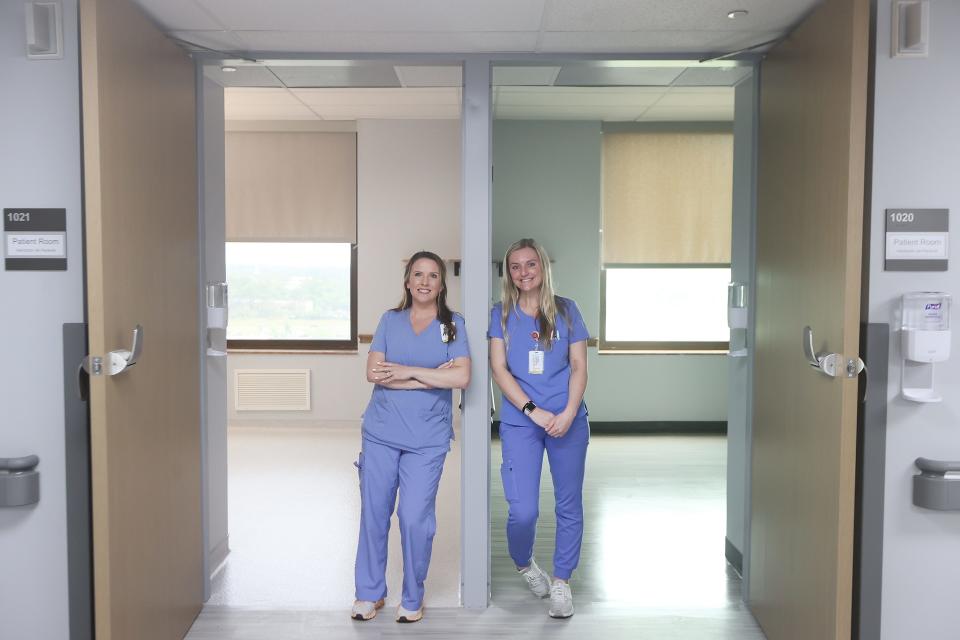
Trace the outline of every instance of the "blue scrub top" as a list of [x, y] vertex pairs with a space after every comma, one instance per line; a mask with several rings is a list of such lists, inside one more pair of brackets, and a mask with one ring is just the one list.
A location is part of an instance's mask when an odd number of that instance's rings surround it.
[[[417, 450], [429, 448], [449, 448], [449, 441], [453, 438], [452, 419], [452, 389], [397, 390], [375, 385], [371, 399], [363, 415], [362, 429], [363, 437], [378, 443], [405, 450]], [[390, 310], [382, 315], [372, 341], [370, 352], [384, 352], [386, 361], [409, 366], [435, 368], [447, 361], [460, 357], [470, 357], [463, 315], [453, 313], [456, 335], [454, 340], [443, 342], [440, 322], [436, 318], [419, 335], [414, 332], [410, 320], [410, 309], [400, 311]]]
[[[532, 332], [540, 332], [537, 320], [516, 307], [507, 315], [507, 330], [510, 338], [507, 345], [507, 368], [523, 390], [537, 406], [555, 414], [562, 412], [566, 407], [569, 396], [570, 367], [569, 360], [569, 345], [589, 339], [589, 334], [576, 303], [572, 300], [556, 296], [558, 311], [556, 325], [559, 338], [553, 341], [552, 349], [546, 350], [533, 339]], [[500, 417], [502, 422], [517, 426], [535, 426], [532, 420], [503, 396]], [[502, 323], [502, 303], [497, 303], [492, 309], [488, 334], [490, 338], [504, 339]], [[529, 352], [536, 349], [544, 350], [544, 370], [542, 374], [529, 374]], [[587, 416], [586, 404], [582, 401], [576, 417]]]

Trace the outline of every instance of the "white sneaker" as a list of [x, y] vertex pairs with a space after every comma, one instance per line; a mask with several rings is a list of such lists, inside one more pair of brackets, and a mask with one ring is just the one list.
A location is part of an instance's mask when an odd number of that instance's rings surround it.
[[550, 579], [547, 573], [542, 570], [536, 563], [535, 560], [531, 559], [530, 566], [523, 570], [519, 571], [527, 583], [531, 591], [537, 596], [541, 598], [547, 596], [550, 592]]
[[423, 615], [423, 607], [417, 610], [413, 611], [405, 609], [401, 604], [397, 610], [396, 621], [399, 623], [413, 623], [422, 619]]
[[384, 607], [384, 600], [381, 599], [375, 602], [369, 601], [356, 600], [353, 605], [351, 613], [351, 618], [355, 620], [364, 621], [369, 620], [375, 617], [378, 609]]
[[560, 580], [554, 580], [550, 589], [550, 598], [551, 602], [549, 610], [549, 616], [555, 618], [566, 618], [570, 617], [574, 614], [574, 610], [571, 590], [569, 584]]

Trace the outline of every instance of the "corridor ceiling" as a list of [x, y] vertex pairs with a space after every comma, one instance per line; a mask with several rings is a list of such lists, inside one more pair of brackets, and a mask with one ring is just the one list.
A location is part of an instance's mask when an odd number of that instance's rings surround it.
[[[136, 0], [170, 36], [205, 48], [234, 53], [476, 53], [490, 52], [535, 53], [715, 54], [735, 51], [779, 37], [802, 19], [820, 0]], [[745, 9], [748, 13], [731, 20], [727, 13]]]

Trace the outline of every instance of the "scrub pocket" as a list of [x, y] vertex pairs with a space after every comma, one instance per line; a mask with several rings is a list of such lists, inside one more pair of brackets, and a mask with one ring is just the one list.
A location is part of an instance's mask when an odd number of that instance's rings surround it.
[[505, 499], [509, 503], [517, 502], [518, 496], [517, 482], [512, 461], [508, 460], [502, 463], [500, 468], [501, 476]]
[[363, 481], [363, 454], [361, 451], [358, 455], [357, 461], [353, 462], [353, 465], [357, 468], [358, 476], [358, 484], [362, 493]]

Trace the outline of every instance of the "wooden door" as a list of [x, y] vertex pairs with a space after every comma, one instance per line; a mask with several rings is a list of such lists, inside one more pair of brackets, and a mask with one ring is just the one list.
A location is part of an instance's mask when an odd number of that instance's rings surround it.
[[756, 332], [752, 475], [749, 605], [770, 640], [825, 640], [851, 637], [851, 624], [857, 396], [857, 379], [825, 376], [807, 364], [801, 345], [804, 325], [812, 327], [815, 349], [857, 357], [860, 313], [860, 283], [864, 190], [869, 0], [827, 0], [761, 62], [758, 185]]
[[202, 605], [202, 572], [199, 344], [198, 315], [198, 225], [194, 65], [185, 52], [166, 39], [129, 0], [80, 0], [87, 293], [90, 354], [102, 356], [115, 349], [131, 349], [132, 330], [138, 323], [144, 327], [143, 353], [136, 365], [116, 376], [91, 376], [90, 387], [95, 623], [97, 640], [170, 640], [183, 638]]

